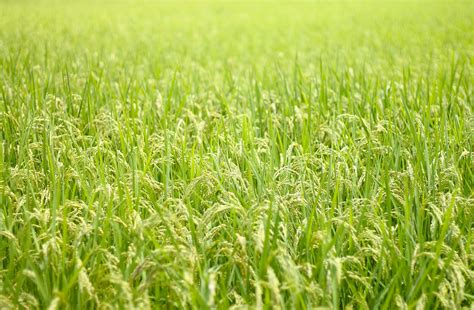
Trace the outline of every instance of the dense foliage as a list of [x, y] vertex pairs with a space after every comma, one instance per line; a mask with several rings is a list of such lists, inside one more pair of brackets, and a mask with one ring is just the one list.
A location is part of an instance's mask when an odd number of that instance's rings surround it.
[[216, 308], [238, 307], [307, 308], [469, 308], [474, 301], [473, 91], [474, 41], [474, 5], [473, 1], [335, 2], [163, 2], [141, 1], [63, 2], [1, 1], [0, 14], [0, 308], [148, 308], [165, 307]]

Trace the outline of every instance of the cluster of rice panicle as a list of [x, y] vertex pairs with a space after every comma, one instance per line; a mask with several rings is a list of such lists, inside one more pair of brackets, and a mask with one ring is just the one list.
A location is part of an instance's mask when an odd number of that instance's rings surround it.
[[0, 309], [125, 308], [130, 309], [167, 308], [343, 308], [456, 309], [472, 307], [474, 300], [473, 92], [474, 8], [471, 2], [425, 5], [421, 2], [387, 3], [383, 6], [374, 2], [322, 3], [191, 3], [96, 3], [84, 1], [67, 5], [55, 2], [0, 2]]

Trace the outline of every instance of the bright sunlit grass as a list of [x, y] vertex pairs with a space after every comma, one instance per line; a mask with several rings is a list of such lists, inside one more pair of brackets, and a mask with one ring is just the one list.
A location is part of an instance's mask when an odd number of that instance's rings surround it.
[[0, 308], [58, 309], [93, 308], [255, 308], [454, 309], [472, 307], [474, 300], [474, 197], [473, 193], [474, 134], [474, 2], [449, 1], [245, 2], [210, 1], [201, 2], [109, 1], [0, 1]]

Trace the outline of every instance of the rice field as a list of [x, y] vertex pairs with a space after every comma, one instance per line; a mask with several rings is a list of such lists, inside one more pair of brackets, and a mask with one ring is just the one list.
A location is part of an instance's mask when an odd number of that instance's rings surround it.
[[374, 309], [474, 309], [474, 1], [178, 1], [128, 0], [106, 1], [0, 0], [0, 309]]

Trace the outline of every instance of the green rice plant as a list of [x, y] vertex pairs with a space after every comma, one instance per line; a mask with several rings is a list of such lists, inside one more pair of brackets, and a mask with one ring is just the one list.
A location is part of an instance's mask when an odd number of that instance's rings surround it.
[[474, 4], [469, 1], [340, 2], [284, 1], [113, 1], [4, 1], [0, 2], [0, 309], [118, 308], [123, 309], [175, 308], [212, 309], [239, 308], [420, 309], [471, 309], [474, 302], [474, 136], [473, 98]]

